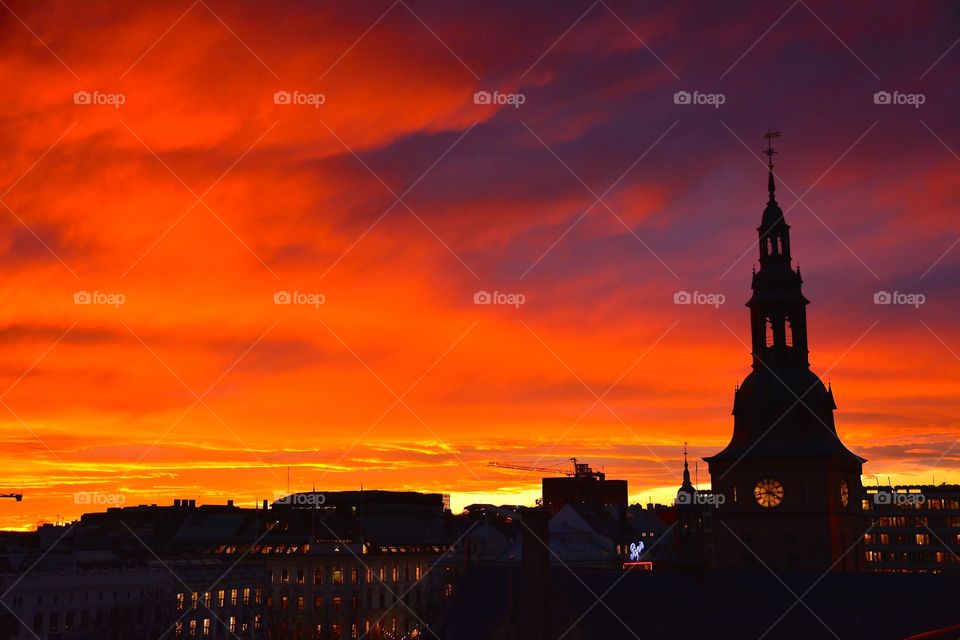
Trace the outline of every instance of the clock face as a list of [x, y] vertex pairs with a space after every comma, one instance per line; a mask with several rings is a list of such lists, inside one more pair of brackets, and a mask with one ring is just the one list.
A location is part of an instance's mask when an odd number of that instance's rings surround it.
[[779, 481], [770, 478], [766, 478], [758, 481], [754, 488], [754, 496], [756, 500], [761, 506], [766, 508], [778, 506], [782, 502], [784, 493], [783, 486]]
[[847, 507], [849, 503], [849, 488], [846, 480], [841, 480], [840, 487], [840, 497], [841, 503], [843, 507]]

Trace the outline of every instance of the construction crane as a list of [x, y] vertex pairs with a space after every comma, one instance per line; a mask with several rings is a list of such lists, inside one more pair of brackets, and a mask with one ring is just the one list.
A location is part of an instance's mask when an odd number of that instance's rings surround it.
[[492, 461], [488, 463], [487, 467], [493, 467], [507, 469], [545, 473], [555, 473], [569, 476], [573, 476], [575, 473], [554, 468], [539, 467]]
[[573, 464], [574, 468], [572, 472], [554, 468], [539, 467], [500, 462], [489, 462], [487, 466], [492, 467], [525, 471], [531, 471], [543, 473], [555, 473], [578, 478], [593, 478], [599, 480], [604, 480], [606, 475], [602, 472], [595, 472], [587, 463], [579, 463], [577, 458], [568, 458]]
[[18, 502], [22, 501], [23, 495], [22, 493], [16, 494], [18, 493], [9, 493], [5, 494], [0, 494], [0, 498], [13, 498]]

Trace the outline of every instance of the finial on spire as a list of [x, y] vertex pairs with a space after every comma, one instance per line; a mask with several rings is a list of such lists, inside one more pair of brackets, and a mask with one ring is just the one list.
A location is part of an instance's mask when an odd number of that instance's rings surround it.
[[692, 490], [692, 486], [690, 480], [690, 475], [688, 466], [687, 455], [687, 443], [685, 440], [684, 445], [684, 462], [683, 479], [681, 487], [681, 491], [688, 490], [688, 491]]
[[774, 167], [773, 157], [777, 152], [772, 147], [772, 138], [779, 137], [782, 135], [780, 131], [769, 131], [763, 135], [768, 141], [767, 149], [763, 153], [768, 156], [768, 167], [771, 173]]
[[774, 200], [775, 185], [773, 175], [773, 167], [774, 169], [773, 157], [777, 152], [772, 147], [772, 139], [781, 136], [781, 132], [768, 130], [764, 137], [768, 140], [767, 149], [763, 152], [768, 158], [768, 190], [771, 200]]

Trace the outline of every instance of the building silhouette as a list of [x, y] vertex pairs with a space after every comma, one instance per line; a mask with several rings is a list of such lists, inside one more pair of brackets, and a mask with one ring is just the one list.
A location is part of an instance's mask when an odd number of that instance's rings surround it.
[[810, 370], [806, 313], [807, 300], [802, 293], [802, 277], [791, 256], [790, 228], [776, 199], [772, 157], [775, 152], [769, 145], [768, 199], [759, 228], [759, 270], [753, 273], [752, 295], [748, 302], [751, 327], [752, 371], [736, 389], [733, 408], [734, 432], [727, 447], [707, 459], [714, 492], [725, 497], [716, 510], [715, 539], [715, 565], [721, 568], [763, 563], [774, 569], [813, 570], [855, 570], [861, 568], [864, 521], [861, 500], [863, 492], [860, 477], [865, 460], [846, 448], [837, 434], [833, 413], [836, 408], [833, 392]]

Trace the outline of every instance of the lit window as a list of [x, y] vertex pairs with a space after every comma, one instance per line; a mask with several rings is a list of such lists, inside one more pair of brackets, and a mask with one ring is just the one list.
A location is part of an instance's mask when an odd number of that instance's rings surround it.
[[337, 567], [333, 569], [332, 576], [332, 584], [339, 585], [343, 584], [343, 571], [342, 567]]

